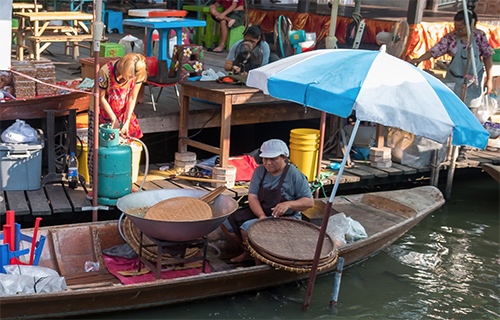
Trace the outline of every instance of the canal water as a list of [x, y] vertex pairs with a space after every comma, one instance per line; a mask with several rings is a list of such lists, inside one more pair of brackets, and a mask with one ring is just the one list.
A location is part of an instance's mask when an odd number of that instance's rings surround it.
[[371, 258], [344, 270], [340, 290], [338, 304], [335, 308], [329, 306], [333, 282], [333, 273], [317, 279], [309, 309], [305, 311], [301, 310], [307, 283], [296, 283], [264, 291], [189, 303], [177, 306], [123, 312], [85, 317], [89, 319], [500, 319], [500, 285], [499, 192], [499, 184], [485, 174], [476, 178], [456, 179], [451, 198], [440, 210], [433, 213], [386, 250]]

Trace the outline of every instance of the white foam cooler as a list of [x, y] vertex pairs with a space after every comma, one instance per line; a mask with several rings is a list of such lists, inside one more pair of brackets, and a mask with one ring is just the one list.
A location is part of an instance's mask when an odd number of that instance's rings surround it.
[[40, 189], [41, 185], [42, 155], [42, 151], [44, 146], [42, 138], [36, 143], [25, 144], [21, 143], [0, 143], [0, 170], [1, 190], [35, 190]]

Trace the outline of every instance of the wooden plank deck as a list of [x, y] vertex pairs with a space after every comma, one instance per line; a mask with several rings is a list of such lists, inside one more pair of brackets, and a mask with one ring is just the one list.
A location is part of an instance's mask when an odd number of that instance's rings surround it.
[[[2, 220], [6, 210], [15, 210], [17, 216], [30, 220], [37, 216], [62, 218], [67, 214], [76, 214], [83, 218], [91, 216], [91, 203], [85, 197], [85, 193], [81, 187], [76, 190], [70, 190], [65, 184], [57, 183], [43, 186], [40, 190], [28, 191], [0, 191], [0, 213]], [[381, 186], [426, 179], [430, 176], [430, 167], [416, 168], [395, 163], [391, 168], [378, 169], [370, 167], [361, 161], [356, 161], [355, 167], [346, 170], [342, 178], [339, 191], [369, 186]], [[233, 119], [233, 126], [255, 123], [259, 123], [315, 119], [319, 118], [319, 113], [311, 110], [304, 111], [302, 106], [279, 102], [265, 105], [243, 105], [234, 108]], [[149, 97], [145, 96], [145, 102], [137, 106], [136, 113], [142, 128], [146, 134], [174, 132], [178, 130], [179, 105], [173, 88], [165, 88], [157, 104], [157, 111], [153, 111]], [[81, 79], [78, 72], [79, 62], [63, 54], [63, 45], [54, 44], [45, 56], [55, 62], [58, 81]], [[190, 129], [217, 127], [221, 125], [215, 120], [209, 121], [218, 110], [218, 106], [193, 100], [190, 115]], [[500, 164], [500, 151], [486, 151], [469, 151], [467, 161], [458, 163], [456, 175], [463, 173], [480, 172], [480, 165], [485, 163]], [[209, 191], [214, 188], [204, 182], [199, 184], [179, 179], [172, 179], [157, 175], [148, 175], [142, 190], [150, 190], [166, 188], [195, 188]], [[212, 68], [216, 71], [222, 70], [224, 61], [226, 55], [208, 52], [204, 55], [206, 68]], [[107, 35], [110, 41], [117, 42], [128, 33], [141, 38], [143, 30], [136, 28], [125, 28], [123, 35], [115, 34]], [[244, 198], [248, 191], [247, 186], [242, 184], [224, 193], [237, 199]], [[337, 175], [333, 174], [323, 179], [321, 183], [328, 190], [335, 181]], [[331, 161], [340, 161], [340, 159], [325, 157], [325, 166]], [[446, 172], [442, 169], [440, 182], [444, 182]], [[82, 57], [88, 57], [88, 51], [81, 49]], [[141, 181], [140, 177], [134, 188], [139, 189]], [[160, 167], [152, 165], [151, 170]]]
[[[16, 210], [16, 216], [24, 217], [28, 222], [38, 216], [45, 216], [56, 215], [60, 217], [64, 214], [79, 214], [89, 218], [91, 214], [91, 202], [85, 198], [85, 192], [81, 186], [75, 190], [70, 189], [64, 184], [58, 183], [46, 185], [39, 190], [29, 191], [3, 191], [0, 195], [5, 200], [0, 202], [0, 215], [4, 214], [6, 210]], [[378, 186], [382, 187], [390, 185], [429, 180], [431, 171], [429, 166], [421, 168], [416, 168], [394, 163], [391, 168], [378, 169], [370, 167], [366, 162], [355, 160], [354, 168], [346, 169], [343, 175], [339, 189], [339, 193], [363, 187]], [[143, 185], [142, 190], [173, 189], [194, 189], [210, 191], [214, 189], [210, 184], [204, 182], [200, 183], [174, 178], [168, 178], [162, 175], [152, 174], [146, 176], [146, 181]], [[467, 174], [480, 174], [482, 164], [500, 165], [500, 151], [485, 151], [469, 151], [468, 160], [457, 163], [456, 175]], [[248, 183], [241, 183], [231, 189], [226, 190], [224, 194], [232, 197], [237, 200], [244, 199], [248, 192]], [[325, 168], [323, 172], [326, 176], [321, 182], [328, 195], [337, 177], [336, 172]], [[323, 168], [333, 161], [338, 162], [342, 159], [330, 157], [324, 157]], [[447, 169], [445, 165], [440, 173], [440, 182], [445, 183]], [[133, 188], [138, 191], [144, 176], [142, 172]], [[158, 166], [152, 165], [150, 170], [158, 170]]]

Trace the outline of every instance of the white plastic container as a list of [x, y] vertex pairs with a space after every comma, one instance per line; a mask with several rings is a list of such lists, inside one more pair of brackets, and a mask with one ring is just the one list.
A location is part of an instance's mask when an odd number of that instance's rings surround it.
[[41, 188], [42, 151], [44, 146], [43, 139], [41, 139], [36, 143], [29, 144], [7, 143], [0, 143], [0, 174], [1, 186], [0, 190], [36, 190]]

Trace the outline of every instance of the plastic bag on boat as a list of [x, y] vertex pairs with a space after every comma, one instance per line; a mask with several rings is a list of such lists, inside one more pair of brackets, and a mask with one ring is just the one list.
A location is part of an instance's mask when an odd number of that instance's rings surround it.
[[11, 295], [22, 293], [60, 292], [67, 289], [65, 278], [60, 276], [56, 271], [48, 268], [38, 266], [26, 265], [6, 265], [4, 268], [6, 274], [0, 274], [0, 296]]
[[493, 94], [489, 95], [483, 94], [480, 98], [473, 100], [474, 104], [472, 102], [470, 107], [473, 113], [479, 121], [483, 124], [489, 119], [491, 115], [495, 114], [498, 110], [497, 101], [494, 97]]
[[38, 132], [28, 124], [25, 123], [25, 121], [17, 119], [16, 122], [3, 131], [2, 136], [1, 134], [2, 141], [9, 143], [26, 143], [37, 142], [38, 138]]
[[343, 213], [339, 213], [334, 215], [329, 218], [328, 226], [326, 232], [330, 236], [337, 246], [339, 246], [359, 240], [367, 237], [367, 234], [364, 228], [358, 221], [354, 220]]

